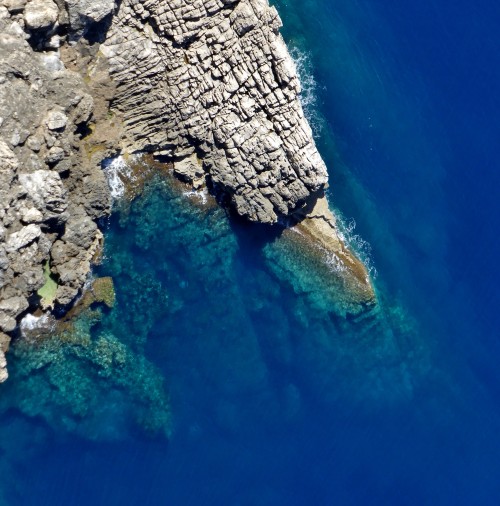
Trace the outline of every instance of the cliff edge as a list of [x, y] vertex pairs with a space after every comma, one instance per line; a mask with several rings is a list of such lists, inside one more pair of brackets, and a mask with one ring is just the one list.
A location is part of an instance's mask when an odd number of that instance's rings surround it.
[[282, 25], [276, 9], [265, 0], [123, 0], [117, 4], [112, 0], [0, 0], [0, 382], [7, 377], [3, 354], [22, 317], [40, 308], [65, 309], [79, 296], [102, 243], [99, 220], [110, 212], [111, 196], [101, 165], [104, 159], [117, 154], [148, 153], [172, 164], [175, 176], [197, 188], [204, 186], [224, 205], [250, 221], [294, 227], [315, 246], [334, 255], [340, 267], [333, 275], [342, 277], [351, 301], [363, 308], [374, 304], [375, 296], [366, 268], [345, 245], [324, 196], [328, 176], [300, 102], [300, 85], [295, 65], [278, 30]]

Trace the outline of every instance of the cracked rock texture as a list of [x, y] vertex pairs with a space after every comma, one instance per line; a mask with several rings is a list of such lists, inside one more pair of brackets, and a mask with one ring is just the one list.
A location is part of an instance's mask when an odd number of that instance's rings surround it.
[[[110, 200], [106, 181], [98, 164], [88, 163], [81, 153], [79, 130], [85, 127], [92, 115], [93, 101], [81, 76], [65, 68], [57, 50], [60, 10], [57, 3], [47, 0], [1, 0], [0, 5], [0, 381], [6, 380], [7, 375], [4, 353], [21, 317], [45, 304], [54, 307], [70, 304], [80, 292], [90, 270], [93, 255], [97, 250], [102, 238], [95, 221], [109, 212]], [[43, 302], [37, 293], [47, 282], [47, 273], [57, 281], [57, 289], [52, 300]]]
[[175, 175], [195, 188], [207, 187], [224, 204], [241, 216], [257, 223], [299, 225], [304, 238], [337, 255], [353, 306], [365, 307], [373, 302], [374, 294], [364, 265], [345, 247], [324, 197], [327, 180], [327, 169], [317, 150], [299, 99], [300, 87], [296, 69], [279, 31], [282, 23], [275, 8], [265, 0], [115, 0], [0, 0], [0, 382], [7, 377], [4, 354], [22, 316], [41, 307], [68, 307], [80, 293], [103, 240], [97, 222], [110, 211], [111, 197], [100, 163], [110, 155], [146, 152], [172, 163]]
[[[191, 1], [123, 0], [100, 50], [108, 59], [111, 76], [118, 85], [113, 105], [122, 112], [126, 136], [124, 150], [144, 150], [162, 154], [177, 161], [177, 174], [189, 181], [198, 180], [201, 167], [213, 189], [228, 199], [238, 214], [253, 221], [274, 223], [291, 215], [327, 184], [327, 170], [314, 144], [310, 126], [306, 120], [298, 97], [300, 86], [295, 66], [279, 33], [281, 21], [275, 8], [269, 6], [267, 0], [225, 0]], [[194, 155], [199, 159], [189, 172], [184, 161]]]
[[122, 115], [124, 137], [121, 142], [123, 152], [148, 151], [173, 161], [175, 175], [197, 188], [207, 185], [221, 202], [249, 220], [262, 223], [298, 224], [298, 230], [315, 248], [333, 255], [337, 267], [335, 276], [342, 278], [345, 299], [352, 312], [361, 312], [374, 305], [375, 295], [365, 266], [346, 246], [324, 196], [327, 180], [327, 169], [317, 149], [300, 101], [300, 84], [295, 65], [279, 32], [282, 25], [277, 11], [265, 0], [176, 0], [161, 2], [157, 0], [122, 0], [99, 52], [106, 57], [110, 75], [117, 87], [113, 105]]

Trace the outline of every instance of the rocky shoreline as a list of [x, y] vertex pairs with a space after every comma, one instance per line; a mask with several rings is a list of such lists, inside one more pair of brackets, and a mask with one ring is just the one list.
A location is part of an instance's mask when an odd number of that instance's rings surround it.
[[192, 1], [122, 0], [118, 5], [112, 0], [0, 0], [0, 382], [8, 378], [4, 355], [22, 317], [43, 308], [64, 311], [79, 297], [103, 242], [98, 223], [110, 213], [112, 198], [101, 163], [111, 156], [145, 152], [170, 163], [176, 176], [195, 188], [206, 187], [221, 203], [252, 222], [294, 225], [309, 240], [336, 255], [351, 303], [361, 309], [374, 304], [375, 296], [366, 268], [344, 244], [324, 196], [328, 172], [317, 150], [300, 102], [300, 85], [295, 66], [279, 33], [281, 21], [275, 8], [265, 0], [196, 0]]

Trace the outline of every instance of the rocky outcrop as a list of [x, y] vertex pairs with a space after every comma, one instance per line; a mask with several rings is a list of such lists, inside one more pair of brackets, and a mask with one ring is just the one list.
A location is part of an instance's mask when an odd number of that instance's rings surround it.
[[201, 168], [214, 191], [227, 198], [237, 213], [253, 221], [274, 223], [294, 213], [327, 184], [326, 168], [316, 148], [299, 100], [300, 85], [294, 64], [279, 33], [281, 22], [276, 9], [263, 0], [170, 2], [124, 0], [115, 15], [106, 39], [99, 49], [108, 59], [111, 75], [117, 84], [114, 106], [123, 113], [126, 136], [124, 150], [146, 150], [172, 158], [176, 164], [175, 171], [188, 180], [185, 160], [197, 155], [199, 168], [192, 164], [193, 179], [197, 179]]
[[122, 114], [124, 127], [123, 152], [140, 151], [152, 152], [173, 161], [175, 174], [181, 179], [192, 184], [195, 189], [205, 185], [223, 202], [241, 216], [260, 223], [292, 225], [316, 248], [326, 251], [336, 266], [334, 276], [342, 278], [350, 308], [357, 304], [360, 311], [374, 303], [375, 296], [366, 267], [346, 246], [325, 197], [327, 170], [314, 142], [311, 129], [304, 115], [300, 100], [300, 84], [295, 65], [279, 32], [281, 21], [277, 12], [266, 0], [211, 0], [159, 2], [155, 0], [123, 0], [111, 23], [105, 42], [100, 47], [100, 51], [107, 59], [110, 75], [117, 85], [113, 105]]
[[[117, 154], [148, 153], [170, 163], [176, 176], [197, 189], [205, 187], [224, 205], [249, 221], [295, 227], [318, 248], [333, 254], [340, 267], [334, 275], [343, 277], [352, 306], [366, 307], [376, 299], [365, 267], [346, 247], [324, 197], [328, 172], [317, 150], [300, 102], [300, 84], [294, 64], [279, 32], [282, 23], [276, 10], [265, 0], [86, 0], [0, 0], [0, 332], [4, 335], [14, 332], [20, 316], [39, 307], [68, 306], [79, 295], [103, 240], [96, 222], [110, 211], [110, 192], [100, 165], [106, 157]], [[6, 347], [0, 344], [0, 371], [4, 370], [1, 351]]]
[[8, 347], [9, 335], [15, 331], [19, 320], [25, 313], [40, 306], [41, 298], [37, 293], [50, 280], [58, 285], [54, 299], [46, 302], [51, 306], [63, 306], [72, 302], [81, 290], [89, 272], [92, 258], [103, 236], [94, 221], [109, 212], [110, 202], [106, 181], [98, 164], [89, 164], [80, 149], [80, 137], [92, 115], [93, 100], [82, 76], [65, 68], [57, 50], [60, 38], [58, 32], [60, 9], [52, 0], [2, 0], [0, 4], [0, 381], [6, 379], [4, 353]]

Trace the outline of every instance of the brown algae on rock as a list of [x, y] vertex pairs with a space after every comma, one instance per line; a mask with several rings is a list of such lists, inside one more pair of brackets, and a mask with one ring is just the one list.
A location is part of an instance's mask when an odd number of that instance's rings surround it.
[[104, 277], [95, 279], [92, 284], [91, 292], [96, 302], [100, 302], [106, 305], [107, 307], [112, 308], [115, 303], [115, 293], [113, 281], [112, 277]]
[[335, 216], [330, 209], [326, 197], [322, 196], [315, 201], [312, 209], [306, 209], [296, 214], [300, 221], [284, 232], [288, 240], [296, 242], [298, 248], [307, 248], [306, 255], [319, 257], [322, 261], [318, 267], [325, 277], [325, 281], [329, 280], [338, 290], [339, 304], [345, 304], [351, 307], [346, 312], [356, 314], [376, 304], [376, 294], [368, 270], [365, 265], [348, 246], [338, 227]]

